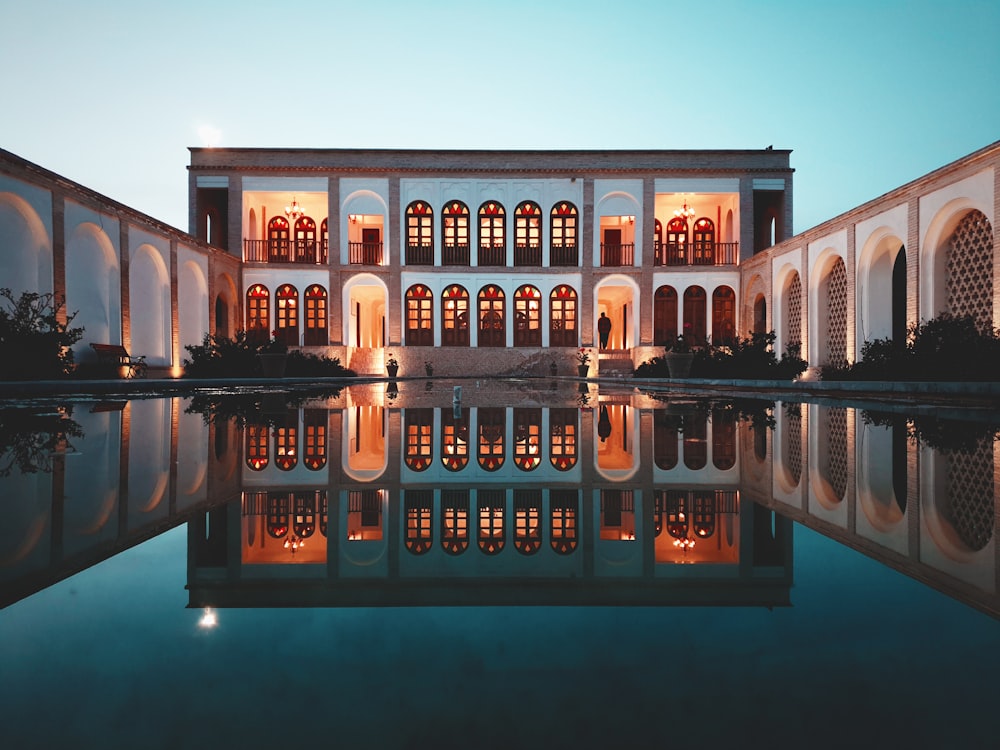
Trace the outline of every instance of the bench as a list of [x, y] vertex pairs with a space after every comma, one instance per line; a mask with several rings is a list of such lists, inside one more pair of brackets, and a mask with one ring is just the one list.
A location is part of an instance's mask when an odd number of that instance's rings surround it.
[[131, 356], [124, 346], [120, 345], [91, 343], [90, 345], [97, 355], [99, 362], [103, 365], [125, 368], [125, 378], [145, 378], [147, 373], [147, 365], [145, 361], [145, 356]]

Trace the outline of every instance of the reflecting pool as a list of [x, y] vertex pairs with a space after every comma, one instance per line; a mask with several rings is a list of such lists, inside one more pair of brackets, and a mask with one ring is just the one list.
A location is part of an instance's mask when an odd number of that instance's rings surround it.
[[740, 742], [752, 746], [993, 746], [1000, 645], [997, 530], [997, 411], [980, 409], [875, 410], [841, 403], [732, 399], [574, 383], [570, 380], [363, 383], [337, 391], [198, 392], [183, 398], [19, 402], [0, 407], [0, 719], [10, 746], [195, 747], [313, 742], [346, 747], [573, 746]]

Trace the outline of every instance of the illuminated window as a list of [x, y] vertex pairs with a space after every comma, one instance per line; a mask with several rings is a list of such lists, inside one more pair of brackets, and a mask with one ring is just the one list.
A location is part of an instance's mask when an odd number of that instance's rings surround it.
[[319, 525], [322, 536], [327, 537], [329, 508], [328, 507], [328, 496], [326, 490], [316, 490], [315, 492], [319, 509]]
[[564, 555], [572, 553], [577, 548], [578, 540], [578, 491], [574, 489], [552, 489], [550, 493], [550, 546], [558, 554]]
[[688, 263], [688, 225], [686, 219], [677, 217], [668, 221], [667, 228], [666, 257], [668, 265], [684, 265]]
[[692, 247], [693, 263], [703, 265], [711, 265], [715, 263], [715, 225], [709, 218], [699, 218], [694, 222]]
[[671, 470], [677, 466], [679, 454], [678, 447], [678, 440], [681, 424], [679, 416], [670, 414], [663, 410], [655, 410], [654, 415], [653, 438], [654, 462], [658, 469]]
[[707, 463], [707, 418], [705, 414], [684, 414], [683, 421], [684, 447], [684, 465], [688, 468], [694, 470], [703, 469]]
[[270, 319], [269, 302], [270, 296], [267, 287], [260, 284], [254, 284], [247, 290], [246, 307], [246, 329], [248, 342], [261, 343], [266, 342], [270, 337], [269, 323]]
[[577, 457], [578, 411], [573, 408], [552, 408], [550, 412], [550, 461], [553, 467], [560, 471], [567, 471], [577, 464]]
[[540, 549], [541, 541], [542, 489], [515, 489], [514, 494], [514, 547], [520, 553], [526, 555], [534, 554]]
[[572, 203], [562, 202], [553, 206], [550, 217], [550, 266], [578, 266], [578, 213], [576, 208]]
[[251, 470], [259, 471], [265, 468], [269, 462], [269, 429], [267, 425], [253, 424], [248, 424], [245, 431], [246, 437], [246, 463]]
[[442, 294], [442, 346], [470, 346], [469, 311], [469, 293], [465, 288], [459, 285], [449, 285]]
[[434, 342], [433, 329], [433, 296], [429, 289], [423, 284], [416, 284], [408, 289], [406, 293], [406, 346], [433, 346]]
[[431, 465], [432, 457], [433, 408], [413, 408], [404, 410], [405, 436], [405, 449], [404, 460], [407, 467], [414, 471], [424, 471]]
[[692, 493], [692, 526], [696, 539], [707, 539], [715, 533], [717, 516], [714, 490], [701, 490]]
[[280, 539], [286, 536], [289, 530], [290, 510], [290, 499], [285, 493], [268, 493], [267, 502], [266, 530], [268, 535], [275, 539]]
[[289, 262], [291, 257], [290, 252], [290, 226], [286, 218], [277, 215], [268, 222], [267, 235], [268, 257], [269, 262]]
[[298, 293], [296, 288], [288, 283], [279, 287], [276, 293], [276, 311], [275, 315], [276, 329], [276, 339], [290, 346], [297, 346], [299, 341], [298, 332]]
[[455, 555], [462, 554], [468, 547], [470, 538], [469, 489], [453, 489], [451, 490], [442, 490], [441, 495], [442, 516], [441, 521], [441, 546], [448, 554]]
[[516, 290], [514, 298], [514, 317], [515, 321], [514, 340], [514, 346], [541, 346], [540, 293], [536, 287], [529, 285], [523, 285]]
[[317, 230], [315, 222], [312, 218], [303, 216], [296, 221], [294, 229], [294, 255], [291, 259], [296, 262], [316, 263], [317, 257]]
[[483, 203], [479, 210], [479, 266], [506, 266], [505, 217], [505, 211], [502, 205], [493, 201]]
[[444, 467], [450, 471], [459, 471], [465, 468], [469, 460], [469, 449], [468, 440], [469, 436], [470, 414], [469, 409], [461, 409], [457, 418], [453, 409], [441, 409], [441, 416], [442, 436], [441, 457]]
[[541, 459], [540, 449], [541, 421], [541, 408], [515, 408], [513, 413], [514, 423], [514, 464], [523, 471], [532, 471], [540, 465]]
[[550, 346], [557, 347], [561, 346], [570, 347], [578, 347], [577, 306], [577, 293], [572, 287], [565, 285], [559, 285], [550, 293]]
[[505, 458], [505, 411], [503, 407], [486, 407], [478, 409], [478, 463], [485, 471], [495, 471], [503, 465]]
[[403, 504], [405, 524], [404, 539], [404, 545], [409, 552], [415, 555], [420, 555], [430, 551], [432, 543], [433, 490], [408, 490], [404, 490], [404, 500]]
[[479, 334], [478, 345], [482, 347], [505, 347], [505, 297], [502, 289], [495, 285], [490, 284], [480, 290], [478, 299], [479, 311]]
[[328, 422], [326, 409], [305, 409], [303, 415], [303, 429], [304, 433], [303, 456], [303, 463], [309, 469], [314, 471], [323, 468], [327, 461], [327, 432]]
[[678, 309], [678, 299], [676, 290], [670, 286], [661, 286], [655, 291], [653, 312], [654, 320], [654, 345], [661, 346], [668, 346], [673, 344], [677, 337]]
[[608, 489], [601, 489], [601, 517], [600, 538], [605, 540], [632, 541], [636, 539], [635, 511], [633, 494], [632, 490]]
[[515, 211], [515, 238], [514, 261], [515, 266], [541, 266], [541, 210], [538, 205], [530, 201], [525, 201], [518, 205]]
[[318, 262], [326, 263], [328, 258], [329, 237], [328, 226], [328, 219], [324, 218], [321, 223], [320, 228], [320, 245]]
[[450, 201], [442, 211], [442, 235], [443, 239], [442, 258], [442, 265], [451, 265], [470, 266], [470, 213], [468, 208], [462, 201]]
[[659, 219], [654, 219], [654, 265], [661, 266], [666, 264], [665, 248], [663, 244], [663, 225]]
[[735, 293], [729, 286], [722, 286], [715, 289], [713, 293], [713, 302], [712, 343], [716, 345], [723, 345], [730, 346], [735, 343]]
[[288, 471], [295, 467], [298, 461], [297, 446], [298, 420], [297, 410], [290, 410], [286, 415], [284, 420], [276, 426], [274, 431], [275, 447], [275, 464], [281, 471]]
[[715, 408], [712, 413], [712, 426], [713, 464], [717, 469], [726, 470], [733, 468], [736, 462], [736, 418], [733, 409]]
[[316, 498], [314, 492], [295, 492], [292, 499], [294, 509], [293, 522], [293, 533], [301, 539], [307, 539], [314, 534], [316, 527]]
[[671, 490], [665, 493], [665, 524], [669, 535], [676, 540], [675, 545], [679, 547], [688, 543], [688, 532], [690, 523], [687, 493], [683, 491]]
[[477, 542], [481, 551], [489, 555], [497, 554], [503, 549], [505, 542], [505, 490], [501, 489], [486, 490], [482, 489], [477, 491], [478, 510], [478, 521]]
[[304, 344], [308, 346], [328, 346], [328, 314], [327, 310], [328, 298], [326, 289], [319, 285], [311, 285], [305, 290], [304, 301], [305, 306], [304, 321], [305, 326], [304, 337]]
[[383, 491], [378, 489], [348, 491], [347, 541], [379, 541], [383, 538], [382, 517], [382, 509]]
[[433, 211], [425, 201], [414, 201], [406, 208], [406, 263], [410, 265], [433, 265], [434, 259], [433, 234]]

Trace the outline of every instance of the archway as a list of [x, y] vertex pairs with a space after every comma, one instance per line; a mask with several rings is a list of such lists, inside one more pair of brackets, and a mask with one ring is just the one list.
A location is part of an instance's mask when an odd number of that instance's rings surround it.
[[620, 277], [610, 277], [597, 287], [592, 332], [594, 343], [599, 341], [599, 323], [602, 313], [611, 323], [608, 335], [607, 350], [628, 350], [638, 341], [638, 312], [637, 307], [638, 291], [631, 280]]

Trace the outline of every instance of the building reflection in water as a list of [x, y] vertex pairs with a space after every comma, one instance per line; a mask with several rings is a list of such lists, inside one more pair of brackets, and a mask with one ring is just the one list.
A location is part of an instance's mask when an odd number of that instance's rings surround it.
[[847, 407], [814, 404], [669, 400], [630, 391], [547, 392], [544, 407], [531, 398], [473, 391], [464, 404], [434, 403], [435, 391], [385, 393], [374, 384], [295, 404], [254, 402], [252, 408], [171, 398], [75, 405], [73, 451], [50, 451], [40, 470], [12, 469], [0, 478], [0, 491], [10, 502], [0, 539], [0, 572], [6, 605], [169, 527], [188, 521], [190, 604], [196, 606], [348, 605], [533, 603], [786, 605], [792, 582], [792, 521], [796, 521], [998, 617], [994, 431], [953, 430], [964, 438], [957, 448], [946, 441], [947, 430], [922, 428], [902, 414], [872, 415]]

